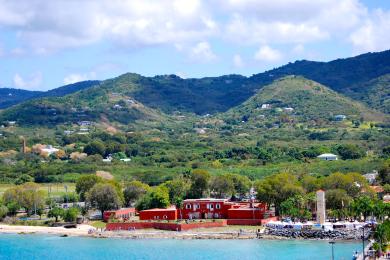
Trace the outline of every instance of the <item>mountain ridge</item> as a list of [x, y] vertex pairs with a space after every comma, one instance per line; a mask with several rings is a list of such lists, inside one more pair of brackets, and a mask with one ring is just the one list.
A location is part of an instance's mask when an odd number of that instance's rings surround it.
[[361, 54], [355, 57], [340, 59], [328, 62], [321, 62], [301, 60], [261, 73], [255, 74], [249, 77], [234, 74], [217, 77], [192, 78], [184, 79], [174, 75], [160, 75], [152, 77], [147, 77], [134, 73], [126, 73], [117, 77], [103, 81], [75, 83], [75, 87], [67, 86], [56, 89], [46, 94], [46, 96], [64, 96], [97, 85], [102, 88], [113, 88], [122, 89], [124, 93], [134, 98], [146, 106], [169, 113], [177, 111], [195, 113], [200, 115], [224, 112], [243, 103], [260, 89], [277, 79], [290, 75], [299, 75], [322, 84], [340, 93], [372, 107], [386, 113], [390, 110], [390, 104], [380, 96], [390, 88], [390, 81], [381, 81], [381, 91], [378, 92], [376, 88], [371, 87], [373, 80], [390, 74], [390, 50], [382, 52]]

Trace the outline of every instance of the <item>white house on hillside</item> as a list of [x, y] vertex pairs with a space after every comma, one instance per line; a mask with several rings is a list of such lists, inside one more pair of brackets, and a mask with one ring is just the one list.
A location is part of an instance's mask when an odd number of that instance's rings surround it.
[[338, 159], [337, 155], [329, 153], [324, 153], [326, 154], [322, 154], [316, 157], [322, 160], [330, 161], [337, 160], [338, 160]]
[[46, 145], [45, 147], [40, 150], [43, 152], [45, 152], [49, 155], [53, 154], [59, 151], [59, 149], [55, 148], [51, 145]]

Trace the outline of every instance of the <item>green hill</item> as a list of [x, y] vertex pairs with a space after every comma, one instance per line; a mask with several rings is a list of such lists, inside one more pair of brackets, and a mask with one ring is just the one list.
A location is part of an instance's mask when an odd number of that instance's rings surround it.
[[20, 103], [26, 101], [37, 98], [50, 97], [59, 97], [79, 91], [99, 84], [99, 81], [95, 80], [91, 80], [89, 81], [83, 81], [67, 85], [50, 90], [46, 91], [32, 91], [19, 89], [7, 88], [0, 88], [0, 109], [8, 108], [9, 107]]
[[128, 95], [136, 85], [132, 84], [121, 85], [121, 79], [119, 79], [114, 86], [111, 84], [113, 80], [108, 80], [94, 87], [90, 87], [72, 94], [61, 97], [48, 97], [31, 100], [4, 110], [0, 115], [0, 121], [16, 121], [20, 125], [41, 125], [52, 126], [65, 123], [75, 123], [81, 121], [108, 122], [114, 122], [125, 125], [136, 123], [142, 121], [150, 121], [159, 122], [168, 120], [168, 116], [154, 109], [145, 106], [140, 102]]
[[[250, 98], [239, 106], [228, 111], [225, 116], [245, 121], [250, 120], [255, 120], [261, 117], [265, 117], [287, 115], [292, 118], [299, 121], [318, 120], [318, 119], [333, 120], [335, 115], [344, 115], [351, 119], [357, 119], [364, 118], [365, 120], [382, 121], [384, 117], [383, 113], [376, 112], [370, 109], [356, 101], [350, 99], [316, 82], [304, 78], [300, 76], [286, 76], [286, 77], [276, 80], [271, 84], [260, 89], [257, 94]], [[262, 108], [262, 104], [269, 104], [269, 108]]]
[[[304, 60], [298, 61], [249, 77], [238, 75], [226, 75], [218, 77], [192, 78], [184, 79], [174, 75], [167, 75], [151, 77], [145, 77], [131, 72], [118, 77], [100, 82], [96, 81], [81, 82], [55, 89], [47, 92], [33, 93], [22, 92], [20, 97], [16, 96], [2, 96], [0, 88], [0, 108], [5, 108], [32, 98], [54, 96], [59, 97], [92, 87], [98, 84], [104, 89], [114, 89], [119, 92], [132, 97], [147, 106], [168, 113], [176, 111], [195, 113], [200, 115], [224, 112], [239, 105], [252, 96], [260, 89], [278, 79], [290, 75], [299, 75], [318, 82], [343, 95], [356, 99], [384, 112], [389, 113], [388, 103], [384, 99], [388, 97], [378, 95], [387, 91], [388, 82], [383, 85], [383, 76], [386, 80], [386, 75], [390, 74], [390, 50], [382, 52], [365, 54], [354, 57], [325, 62], [317, 62]], [[377, 83], [384, 86], [377, 92]]]
[[371, 107], [384, 112], [390, 114], [390, 73], [389, 73], [369, 81], [363, 84], [363, 87], [359, 88], [355, 88], [350, 91], [349, 95], [353, 98], [357, 100], [361, 100], [362, 102], [366, 103]]

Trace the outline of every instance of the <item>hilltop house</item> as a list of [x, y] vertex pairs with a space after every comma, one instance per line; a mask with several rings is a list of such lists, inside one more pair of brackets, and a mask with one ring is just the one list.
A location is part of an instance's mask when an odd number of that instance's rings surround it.
[[337, 155], [329, 153], [324, 153], [326, 154], [322, 154], [316, 157], [322, 160], [331, 161], [338, 160], [338, 159]]
[[374, 184], [378, 175], [378, 171], [375, 170], [370, 173], [364, 174], [363, 177], [365, 177], [367, 181], [370, 185]]
[[48, 155], [49, 156], [58, 152], [60, 150], [56, 148], [55, 148], [51, 145], [44, 145], [38, 144], [33, 146], [33, 150], [35, 150], [35, 152], [41, 154], [43, 153]]
[[285, 110], [283, 111], [290, 113], [294, 111], [295, 110], [291, 107], [286, 107], [282, 109]]
[[335, 121], [342, 121], [346, 119], [347, 117], [344, 115], [340, 115], [342, 114], [338, 115], [335, 115], [334, 118]]
[[261, 107], [261, 109], [270, 109], [271, 107], [271, 105], [269, 104], [262, 104]]

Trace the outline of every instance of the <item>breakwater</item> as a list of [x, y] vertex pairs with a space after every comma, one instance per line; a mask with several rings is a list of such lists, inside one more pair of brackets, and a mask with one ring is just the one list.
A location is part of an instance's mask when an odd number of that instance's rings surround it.
[[[345, 229], [325, 231], [326, 230], [304, 230], [286, 229], [282, 229], [266, 228], [264, 234], [268, 236], [272, 236], [288, 238], [314, 239], [321, 239], [344, 240], [358, 240], [362, 239], [363, 231], [362, 229], [357, 229], [349, 230]], [[366, 228], [364, 233], [365, 239], [369, 239], [368, 238], [371, 232]]]

